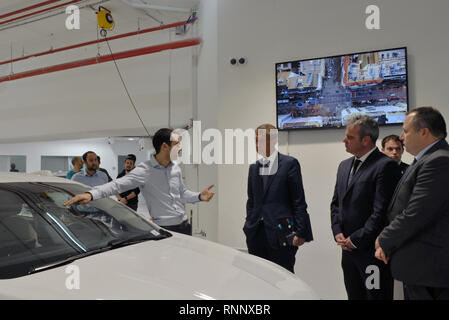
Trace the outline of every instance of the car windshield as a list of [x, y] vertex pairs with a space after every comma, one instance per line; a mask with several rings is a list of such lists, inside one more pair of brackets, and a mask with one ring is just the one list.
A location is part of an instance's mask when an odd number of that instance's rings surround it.
[[66, 183], [0, 183], [0, 279], [5, 279], [19, 277], [62, 262], [145, 240], [157, 240], [170, 236], [168, 232], [162, 230], [156, 225], [146, 220], [123, 204], [109, 198], [95, 200], [86, 205], [73, 205], [69, 207], [64, 207], [64, 203], [71, 199], [73, 195], [88, 191], [88, 188], [76, 184]]

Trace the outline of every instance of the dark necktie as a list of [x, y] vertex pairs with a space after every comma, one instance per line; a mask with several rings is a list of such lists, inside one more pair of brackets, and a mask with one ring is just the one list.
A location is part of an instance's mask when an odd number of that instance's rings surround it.
[[353, 177], [357, 171], [358, 168], [362, 161], [358, 159], [354, 159], [356, 160], [354, 161], [352, 170], [349, 176], [348, 185], [349, 186], [351, 182]]

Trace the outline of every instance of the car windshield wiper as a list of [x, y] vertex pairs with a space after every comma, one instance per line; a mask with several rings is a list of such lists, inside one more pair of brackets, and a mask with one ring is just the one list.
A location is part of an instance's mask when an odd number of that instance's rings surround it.
[[142, 234], [126, 239], [115, 239], [108, 242], [108, 246], [112, 249], [113, 249], [133, 244], [145, 241], [152, 240], [158, 240], [166, 238], [168, 236], [162, 234], [156, 235], [145, 233], [146, 234]]

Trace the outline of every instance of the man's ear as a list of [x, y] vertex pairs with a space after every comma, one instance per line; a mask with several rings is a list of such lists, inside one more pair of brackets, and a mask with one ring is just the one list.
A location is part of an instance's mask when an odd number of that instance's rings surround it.
[[371, 142], [371, 138], [368, 136], [364, 136], [362, 139], [363, 144], [366, 146], [370, 144]]
[[423, 136], [427, 136], [430, 135], [430, 131], [429, 128], [424, 128], [420, 129], [421, 131], [421, 133], [419, 133]]

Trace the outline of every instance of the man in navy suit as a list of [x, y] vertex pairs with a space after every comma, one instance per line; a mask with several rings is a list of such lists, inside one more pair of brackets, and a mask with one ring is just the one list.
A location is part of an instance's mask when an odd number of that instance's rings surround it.
[[374, 242], [376, 238], [386, 224], [386, 210], [396, 185], [400, 178], [399, 167], [395, 161], [379, 151], [376, 146], [379, 131], [377, 122], [367, 116], [355, 116], [348, 121], [344, 140], [346, 151], [354, 156], [341, 162], [338, 169], [336, 184], [331, 206], [331, 221], [333, 234], [336, 242], [342, 249], [342, 266], [345, 285], [349, 300], [393, 300], [393, 281], [388, 267], [375, 258]]
[[278, 153], [275, 147], [277, 143], [277, 131], [274, 126], [266, 124], [258, 127], [256, 133], [256, 149], [261, 158], [249, 167], [248, 187], [247, 214], [243, 230], [246, 236], [246, 240], [249, 253], [271, 261], [280, 265], [290, 271], [294, 273], [295, 256], [299, 246], [313, 240], [312, 232], [305, 199], [299, 162], [295, 158]]

